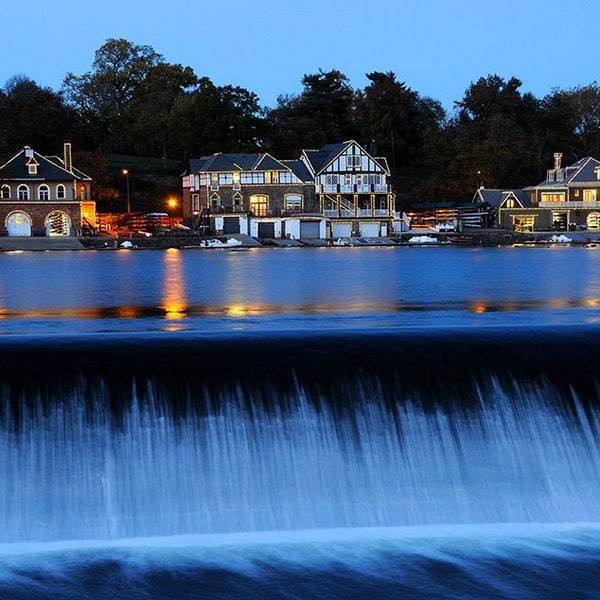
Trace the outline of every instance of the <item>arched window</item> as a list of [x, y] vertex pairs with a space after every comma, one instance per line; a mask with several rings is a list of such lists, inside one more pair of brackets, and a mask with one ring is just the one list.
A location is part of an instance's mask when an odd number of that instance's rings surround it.
[[48, 185], [44, 184], [41, 184], [38, 190], [38, 199], [42, 201], [48, 201], [49, 199], [49, 189]]
[[86, 189], [84, 185], [81, 185], [80, 188], [80, 196], [79, 196], [81, 200], [85, 200], [86, 198]]
[[243, 204], [243, 196], [239, 193], [235, 193], [233, 196], [233, 212], [239, 212], [242, 210]]
[[56, 189], [57, 199], [65, 199], [65, 186], [62, 184], [58, 184]]
[[250, 195], [250, 210], [257, 216], [266, 216], [268, 209], [268, 196], [261, 194]]
[[10, 186], [6, 184], [1, 186], [0, 193], [2, 199], [10, 199], [11, 193]]
[[221, 204], [219, 195], [217, 193], [213, 193], [210, 197], [210, 208], [211, 212], [216, 213], [220, 212], [220, 206]]
[[29, 189], [27, 185], [21, 184], [18, 188], [18, 200], [21, 201], [25, 201], [29, 200]]

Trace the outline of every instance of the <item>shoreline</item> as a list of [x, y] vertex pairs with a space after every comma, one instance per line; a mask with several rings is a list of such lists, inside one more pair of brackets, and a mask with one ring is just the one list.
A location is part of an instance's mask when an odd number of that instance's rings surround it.
[[[409, 247], [422, 246], [445, 247], [452, 246], [475, 247], [490, 247], [524, 245], [553, 245], [551, 237], [562, 232], [551, 232], [518, 233], [505, 230], [468, 230], [461, 233], [449, 232], [433, 232], [427, 229], [417, 229], [391, 236], [374, 238], [364, 237], [343, 238], [337, 240], [315, 239], [257, 239], [246, 235], [236, 234], [217, 236], [202, 236], [198, 234], [169, 234], [147, 237], [130, 234], [116, 236], [72, 237], [0, 237], [0, 252], [20, 251], [87, 250], [109, 250], [124, 249], [123, 243], [128, 242], [132, 245], [127, 249], [230, 249], [309, 247]], [[562, 233], [572, 242], [556, 242], [555, 245], [577, 245], [600, 244], [600, 234], [592, 234], [587, 231]], [[224, 242], [233, 238], [240, 241], [242, 245], [208, 248], [202, 247], [203, 241], [219, 239]], [[420, 243], [410, 243], [410, 238], [425, 236], [436, 239], [436, 242]]]

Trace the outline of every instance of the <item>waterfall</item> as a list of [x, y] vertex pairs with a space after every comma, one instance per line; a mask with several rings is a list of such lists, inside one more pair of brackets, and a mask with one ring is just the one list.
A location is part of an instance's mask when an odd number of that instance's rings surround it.
[[[571, 338], [540, 346], [540, 336], [556, 341], [556, 332], [536, 332], [537, 359], [531, 352], [527, 332], [453, 332], [451, 336], [433, 338], [402, 334], [387, 339], [347, 331], [320, 336], [294, 333], [257, 342], [244, 363], [244, 336], [170, 338], [162, 344], [146, 336], [133, 341], [109, 335], [91, 348], [80, 338], [56, 338], [43, 348], [18, 339], [3, 357], [2, 390], [4, 405], [0, 428], [0, 540], [6, 542], [107, 539], [196, 534], [344, 528], [378, 528], [448, 524], [592, 522], [600, 519], [600, 427], [595, 376], [582, 360], [568, 359]], [[579, 332], [578, 347], [587, 349], [590, 362], [596, 354], [594, 336]], [[483, 343], [489, 351], [483, 356], [478, 353]], [[32, 381], [26, 372], [38, 373]]]

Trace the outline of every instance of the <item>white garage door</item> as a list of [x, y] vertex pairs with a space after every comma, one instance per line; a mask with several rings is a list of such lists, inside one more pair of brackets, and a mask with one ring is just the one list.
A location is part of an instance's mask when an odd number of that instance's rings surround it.
[[364, 237], [378, 237], [380, 233], [379, 232], [379, 223], [378, 222], [374, 223], [360, 223], [360, 235]]
[[345, 237], [351, 237], [352, 227], [351, 223], [332, 223], [332, 238]]

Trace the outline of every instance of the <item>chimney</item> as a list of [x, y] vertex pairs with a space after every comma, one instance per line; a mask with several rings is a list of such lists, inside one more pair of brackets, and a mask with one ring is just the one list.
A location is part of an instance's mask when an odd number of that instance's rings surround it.
[[72, 172], [72, 151], [70, 142], [64, 142], [64, 167], [68, 172]]
[[554, 168], [557, 169], [557, 170], [561, 168], [561, 165], [562, 153], [554, 153]]

